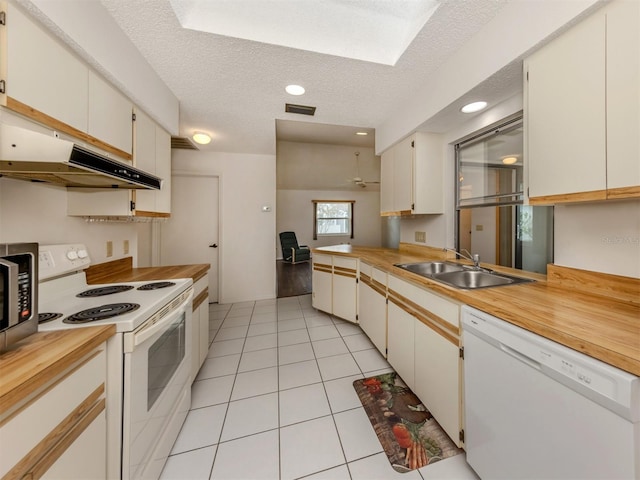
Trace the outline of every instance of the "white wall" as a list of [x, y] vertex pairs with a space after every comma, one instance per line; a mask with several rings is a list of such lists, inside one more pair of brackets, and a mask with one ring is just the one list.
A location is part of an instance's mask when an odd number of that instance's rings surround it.
[[[219, 266], [220, 270], [219, 303], [229, 303], [272, 298], [276, 298], [276, 274], [275, 263], [276, 241], [275, 218], [276, 202], [275, 155], [241, 154], [184, 150], [173, 150], [172, 169], [175, 171], [219, 175], [221, 192], [220, 213]], [[193, 222], [201, 221], [197, 208], [193, 209]], [[262, 212], [262, 206], [271, 206], [271, 212]]]
[[[331, 245], [342, 244], [377, 247], [381, 246], [381, 232], [380, 199], [379, 192], [367, 192], [365, 188], [358, 191], [325, 191], [303, 190], [277, 190], [277, 199], [276, 232], [295, 231], [299, 244], [308, 246], [312, 248]], [[348, 236], [341, 236], [319, 237], [318, 240], [313, 240], [313, 205], [312, 200], [355, 200], [354, 209], [354, 238], [352, 239]], [[277, 243], [277, 258], [282, 259], [282, 254], [278, 238]]]
[[[132, 255], [136, 265], [137, 240], [136, 225], [132, 223], [118, 223], [102, 222], [88, 223], [82, 218], [66, 216], [67, 204], [66, 188], [4, 178], [0, 178], [0, 243], [35, 242], [42, 244], [75, 243], [83, 243], [87, 246], [93, 265]], [[106, 240], [113, 241], [113, 257], [106, 257]], [[125, 255], [123, 249], [124, 239], [129, 241], [130, 254]]]

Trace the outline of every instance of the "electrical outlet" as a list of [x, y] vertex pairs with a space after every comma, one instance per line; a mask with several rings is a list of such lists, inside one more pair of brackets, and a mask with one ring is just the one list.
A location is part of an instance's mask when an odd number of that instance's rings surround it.
[[113, 256], [113, 242], [111, 241], [107, 241], [106, 244], [106, 256], [109, 257]]
[[123, 252], [124, 254], [128, 254], [129, 252], [129, 240], [124, 240], [123, 245]]
[[415, 241], [418, 242], [422, 243], [426, 243], [426, 232], [416, 231], [415, 234]]

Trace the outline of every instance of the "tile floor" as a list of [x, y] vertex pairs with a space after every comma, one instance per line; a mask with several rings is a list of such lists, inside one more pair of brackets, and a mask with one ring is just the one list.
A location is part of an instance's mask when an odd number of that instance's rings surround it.
[[223, 305], [212, 304], [210, 308], [210, 351], [192, 387], [192, 406], [160, 479], [268, 480], [309, 479], [405, 479], [478, 479], [460, 454], [419, 470], [403, 474], [395, 472], [388, 461], [352, 385], [355, 379], [390, 371], [390, 366], [357, 326], [312, 309], [310, 295]]

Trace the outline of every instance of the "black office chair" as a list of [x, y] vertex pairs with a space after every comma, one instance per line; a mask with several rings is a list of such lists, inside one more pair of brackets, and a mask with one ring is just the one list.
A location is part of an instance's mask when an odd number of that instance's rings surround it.
[[295, 232], [281, 232], [279, 235], [282, 249], [283, 261], [294, 264], [309, 261], [311, 254], [310, 249], [304, 245], [300, 246], [298, 243]]

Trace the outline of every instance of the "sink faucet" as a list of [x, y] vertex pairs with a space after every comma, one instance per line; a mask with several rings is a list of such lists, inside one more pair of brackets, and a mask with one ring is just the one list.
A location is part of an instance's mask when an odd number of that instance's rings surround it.
[[445, 247], [442, 251], [447, 251], [452, 252], [459, 256], [464, 258], [474, 263], [474, 269], [478, 270], [482, 269], [479, 264], [480, 262], [480, 254], [471, 254], [467, 249], [463, 249], [459, 252], [454, 249]]

